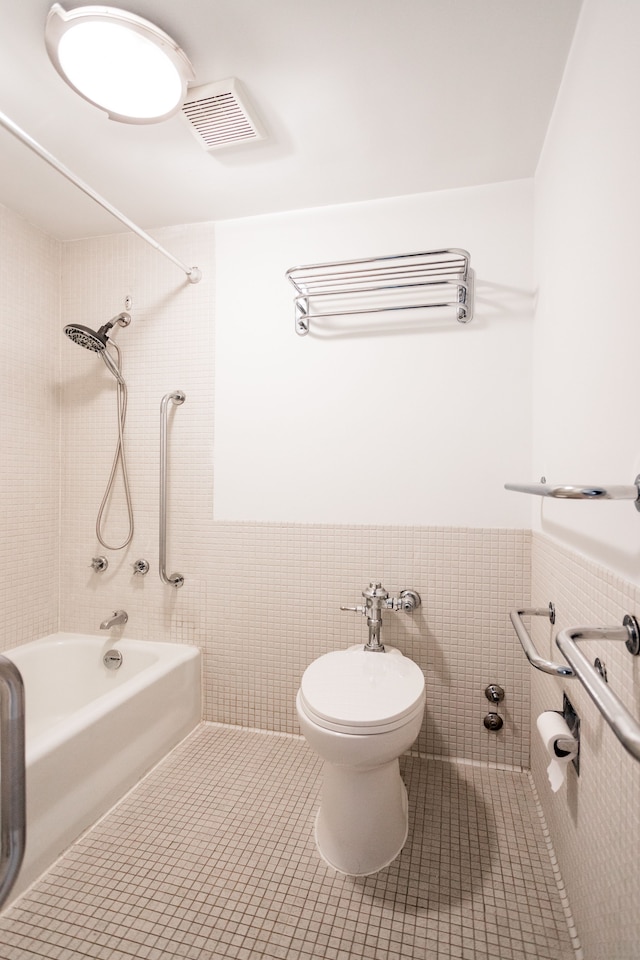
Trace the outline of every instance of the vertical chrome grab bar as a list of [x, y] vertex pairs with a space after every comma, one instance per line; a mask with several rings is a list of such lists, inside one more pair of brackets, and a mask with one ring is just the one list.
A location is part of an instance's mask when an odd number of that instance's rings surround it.
[[0, 656], [0, 880], [0, 907], [6, 901], [16, 880], [22, 863], [26, 842], [26, 785], [25, 762], [25, 708], [24, 687], [21, 675], [14, 663], [4, 656]]
[[167, 577], [166, 568], [166, 536], [167, 514], [167, 435], [168, 405], [170, 400], [176, 405], [180, 405], [185, 401], [186, 397], [182, 391], [177, 390], [164, 396], [160, 406], [160, 494], [159, 499], [160, 503], [159, 510], [159, 575], [162, 582], [178, 588], [184, 585], [184, 577], [177, 572]]

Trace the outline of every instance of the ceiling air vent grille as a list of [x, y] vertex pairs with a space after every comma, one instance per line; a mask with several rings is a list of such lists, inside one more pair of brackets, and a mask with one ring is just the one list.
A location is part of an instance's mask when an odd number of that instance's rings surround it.
[[240, 90], [238, 83], [235, 78], [190, 88], [182, 111], [196, 137], [203, 147], [208, 150], [216, 150], [223, 147], [265, 139], [265, 133], [255, 115], [251, 115], [245, 96]]

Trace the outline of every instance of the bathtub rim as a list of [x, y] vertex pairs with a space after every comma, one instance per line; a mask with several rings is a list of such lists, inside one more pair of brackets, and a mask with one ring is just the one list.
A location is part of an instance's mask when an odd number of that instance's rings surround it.
[[58, 721], [45, 733], [41, 734], [32, 742], [26, 744], [26, 767], [34, 763], [69, 739], [69, 734], [80, 727], [88, 726], [102, 718], [116, 707], [164, 676], [177, 666], [195, 659], [201, 659], [201, 652], [198, 646], [167, 641], [141, 640], [128, 637], [118, 638], [60, 631], [4, 650], [1, 655], [8, 657], [20, 669], [19, 657], [15, 660], [13, 655], [18, 651], [57, 648], [73, 642], [79, 642], [83, 645], [96, 647], [100, 669], [102, 669], [101, 657], [108, 649], [117, 648], [126, 656], [127, 649], [136, 649], [142, 646], [160, 655], [157, 661], [141, 670], [118, 686], [105, 692], [66, 717]]

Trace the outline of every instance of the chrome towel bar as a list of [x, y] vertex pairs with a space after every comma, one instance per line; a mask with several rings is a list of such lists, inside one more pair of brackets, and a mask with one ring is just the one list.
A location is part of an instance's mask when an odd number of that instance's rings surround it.
[[162, 582], [178, 588], [184, 586], [184, 577], [178, 573], [167, 576], [166, 569], [166, 538], [167, 516], [167, 423], [168, 415], [167, 410], [170, 400], [176, 405], [183, 404], [187, 396], [181, 391], [177, 390], [164, 396], [161, 402], [160, 411], [160, 482], [159, 501], [160, 505], [159, 512], [159, 575]]
[[640, 760], [640, 724], [629, 712], [598, 671], [578, 648], [577, 642], [583, 640], [623, 640], [631, 654], [636, 655], [640, 652], [640, 633], [638, 622], [635, 617], [626, 614], [622, 627], [569, 627], [559, 632], [556, 638], [556, 643], [563, 655], [570, 664], [574, 674], [580, 681], [596, 706], [622, 745], [635, 759]]
[[631, 500], [635, 502], [636, 509], [640, 511], [640, 474], [635, 478], [634, 485], [590, 485], [548, 484], [543, 477], [540, 483], [524, 484], [516, 484], [508, 483], [504, 485], [506, 490], [560, 499], [593, 500]]
[[514, 610], [510, 612], [510, 618], [524, 652], [531, 665], [541, 671], [552, 675], [572, 677], [574, 673], [573, 669], [565, 664], [559, 664], [545, 659], [538, 653], [528, 632], [521, 618], [523, 616], [541, 616], [548, 617], [551, 623], [555, 623], [555, 607], [550, 602], [547, 608], [535, 608]]
[[308, 334], [311, 320], [360, 314], [369, 314], [439, 307], [453, 307], [457, 321], [465, 324], [473, 318], [474, 273], [470, 266], [470, 254], [459, 247], [425, 252], [385, 256], [292, 267], [285, 274], [298, 293], [294, 300], [296, 333], [301, 336]]
[[0, 656], [0, 900], [0, 907], [6, 901], [17, 878], [23, 859], [26, 842], [25, 708], [24, 686], [20, 672], [13, 662], [4, 656]]

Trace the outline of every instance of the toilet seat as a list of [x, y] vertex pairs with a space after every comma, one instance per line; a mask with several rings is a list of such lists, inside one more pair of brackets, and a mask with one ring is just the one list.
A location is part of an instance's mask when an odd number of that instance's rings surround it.
[[395, 649], [389, 647], [385, 653], [372, 653], [358, 647], [325, 654], [309, 665], [303, 674], [300, 686], [300, 704], [309, 720], [321, 727], [335, 732], [356, 735], [366, 735], [386, 733], [410, 723], [424, 708], [424, 675], [418, 666]]

